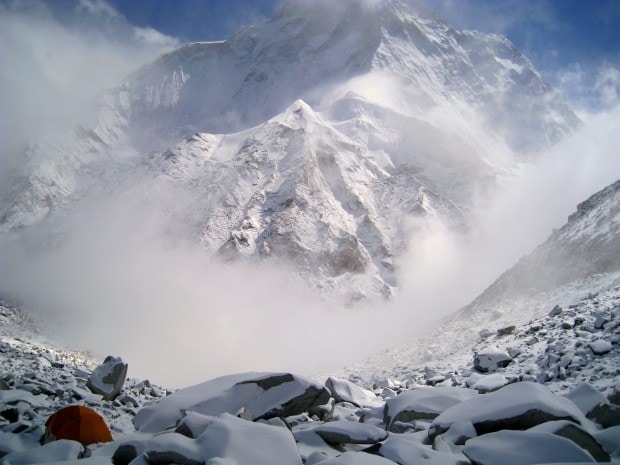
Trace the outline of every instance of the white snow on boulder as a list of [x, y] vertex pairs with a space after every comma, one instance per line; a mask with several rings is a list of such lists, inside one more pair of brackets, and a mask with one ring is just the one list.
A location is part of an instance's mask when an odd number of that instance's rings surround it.
[[196, 440], [174, 432], [156, 435], [147, 442], [143, 456], [149, 464], [162, 464], [175, 463], [187, 465], [196, 465], [206, 463], [268, 465], [283, 463], [294, 465], [301, 465], [302, 460], [291, 432], [286, 428], [244, 420], [224, 412], [220, 417], [210, 417], [210, 421], [200, 436]]
[[598, 339], [598, 340], [591, 342], [589, 345], [592, 351], [596, 355], [603, 355], [611, 351], [613, 347], [610, 341], [603, 339]]
[[160, 432], [175, 426], [186, 412], [192, 411], [206, 415], [218, 416], [223, 413], [229, 413], [235, 415], [242, 410], [254, 420], [262, 418], [266, 419], [278, 416], [285, 417], [302, 413], [313, 407], [325, 404], [329, 399], [329, 393], [322, 385], [300, 376], [286, 373], [263, 373], [251, 372], [242, 374], [228, 375], [180, 390], [162, 399], [157, 403], [140, 410], [133, 421], [136, 428], [142, 432]]
[[407, 436], [391, 436], [381, 447], [379, 451], [380, 455], [388, 459], [401, 465], [469, 465], [469, 461], [462, 456], [444, 453], [433, 450], [430, 446], [423, 445]]
[[541, 424], [529, 429], [530, 432], [545, 432], [554, 434], [570, 440], [583, 449], [590, 453], [597, 462], [610, 462], [610, 456], [591, 434], [583, 428], [571, 422], [565, 420], [548, 422]]
[[316, 434], [328, 443], [333, 444], [375, 444], [386, 439], [389, 434], [384, 430], [375, 426], [363, 423], [348, 421], [333, 421], [322, 424], [312, 429]]
[[529, 465], [545, 463], [586, 462], [595, 462], [590, 454], [569, 440], [551, 433], [543, 432], [515, 431], [505, 430], [487, 434], [471, 439], [466, 443], [463, 452], [472, 462], [478, 465]]
[[31, 392], [19, 389], [14, 389], [10, 390], [0, 390], [0, 404], [8, 404], [13, 405], [24, 402], [32, 406], [41, 407], [45, 407], [49, 406], [49, 402], [46, 399], [46, 395], [33, 395]]
[[446, 431], [455, 423], [459, 421], [471, 421], [479, 435], [503, 429], [518, 429], [523, 430], [548, 421], [564, 419], [581, 424], [582, 421], [587, 421], [577, 406], [566, 398], [552, 393], [549, 389], [542, 385], [531, 382], [520, 382], [505, 386], [497, 391], [470, 399], [455, 405], [438, 416], [433, 422], [429, 430], [429, 436], [432, 440], [437, 435]]
[[325, 384], [328, 390], [330, 391], [336, 402], [348, 402], [359, 407], [371, 407], [371, 408], [383, 406], [384, 402], [379, 398], [372, 391], [364, 389], [349, 381], [335, 377], [329, 377]]
[[586, 415], [596, 407], [596, 406], [609, 403], [606, 397], [597, 389], [588, 383], [586, 382], [582, 382], [573, 389], [565, 396], [573, 402], [581, 410], [584, 415]]
[[384, 411], [384, 423], [390, 427], [396, 422], [407, 422], [415, 420], [433, 419], [449, 408], [463, 401], [471, 399], [478, 396], [477, 392], [468, 388], [445, 387], [427, 388], [421, 387], [406, 391], [395, 397], [387, 400]]
[[17, 465], [40, 464], [47, 464], [51, 462], [60, 462], [74, 459], [76, 460], [82, 457], [85, 449], [79, 442], [67, 440], [58, 440], [41, 446], [18, 452], [14, 452], [3, 457], [1, 461], [2, 465]]
[[346, 452], [335, 458], [331, 458], [318, 462], [322, 465], [394, 465], [394, 462], [382, 457], [363, 452]]
[[281, 464], [301, 465], [302, 460], [292, 434], [288, 429], [255, 422], [246, 421], [229, 414], [223, 414], [212, 422], [201, 436], [195, 440], [201, 452], [202, 460], [206, 463], [268, 465]]
[[482, 349], [475, 355], [474, 361], [474, 365], [480, 372], [494, 372], [499, 368], [507, 366], [512, 361], [512, 357], [505, 351], [500, 349], [496, 346], [489, 346]]
[[119, 357], [108, 356], [101, 365], [94, 370], [88, 379], [87, 386], [93, 393], [102, 395], [104, 400], [113, 400], [121, 391], [127, 377], [128, 365]]
[[508, 384], [508, 379], [503, 375], [499, 373], [494, 373], [489, 375], [481, 377], [472, 387], [481, 393], [485, 393], [495, 391]]

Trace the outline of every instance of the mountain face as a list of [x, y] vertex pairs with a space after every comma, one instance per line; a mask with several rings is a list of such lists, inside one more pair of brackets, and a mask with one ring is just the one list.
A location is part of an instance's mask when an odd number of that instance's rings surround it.
[[[492, 193], [501, 178], [579, 125], [576, 115], [547, 85], [525, 57], [505, 37], [455, 30], [417, 1], [360, 2], [355, 0], [306, 2], [301, 0], [284, 3], [271, 20], [243, 29], [225, 42], [190, 44], [164, 56], [130, 76], [123, 85], [103, 95], [94, 120], [52, 140], [38, 141], [26, 150], [25, 164], [0, 191], [0, 232], [14, 237], [36, 227], [61, 236], [69, 227], [66, 219], [98, 195], [115, 200], [122, 211], [125, 198], [159, 203], [167, 234], [198, 243], [208, 255], [227, 258], [290, 260], [307, 282], [326, 293], [358, 298], [391, 295], [398, 286], [397, 263], [415, 231], [410, 220], [438, 220], [465, 233], [474, 198]], [[171, 200], [182, 192], [183, 202]]]
[[570, 215], [566, 224], [552, 233], [548, 239], [530, 254], [524, 257], [514, 266], [503, 274], [480, 296], [464, 310], [464, 315], [477, 311], [507, 304], [513, 300], [543, 296], [550, 293], [567, 292], [571, 287], [583, 292], [591, 286], [590, 281], [597, 281], [600, 275], [607, 275], [609, 279], [617, 279], [620, 272], [620, 181], [616, 181], [578, 205], [576, 211]]
[[[581, 369], [571, 365], [574, 373], [568, 375], [552, 363], [551, 353], [572, 358], [582, 345], [593, 364], [602, 361], [588, 344], [609, 337], [609, 347], [618, 345], [613, 323], [607, 326], [610, 316], [618, 315], [618, 297], [620, 289], [620, 181], [616, 181], [579, 204], [564, 226], [552, 233], [546, 241], [504, 273], [474, 301], [448, 317], [431, 332], [404, 346], [387, 350], [358, 365], [349, 367], [346, 371], [356, 373], [367, 383], [384, 376], [403, 379], [426, 370], [426, 379], [441, 373], [447, 379], [453, 374], [461, 372], [458, 364], [472, 363], [472, 346], [481, 349], [495, 344], [513, 353], [530, 353], [523, 360], [521, 375], [534, 363], [538, 365], [535, 370], [539, 382], [555, 381], [559, 390], [574, 385], [574, 376], [582, 376]], [[543, 349], [536, 360], [530, 354], [542, 345]], [[552, 343], [562, 345], [561, 349], [545, 349]], [[586, 375], [585, 381], [599, 382], [599, 378]], [[601, 377], [600, 383], [605, 384], [610, 377]], [[579, 326], [587, 317], [591, 318], [587, 324]], [[573, 380], [566, 384], [567, 376]], [[605, 335], [599, 334], [605, 328]]]

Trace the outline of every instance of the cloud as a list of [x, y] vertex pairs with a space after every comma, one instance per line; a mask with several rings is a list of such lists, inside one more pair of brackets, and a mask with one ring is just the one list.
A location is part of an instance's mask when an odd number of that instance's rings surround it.
[[560, 93], [566, 97], [583, 117], [603, 111], [607, 111], [620, 104], [620, 68], [609, 63], [605, 62], [597, 66], [584, 66], [579, 63], [574, 63], [566, 68], [557, 71], [553, 79]]
[[137, 41], [148, 46], [152, 46], [159, 47], [163, 49], [175, 47], [179, 46], [180, 44], [178, 39], [164, 34], [150, 27], [134, 27], [134, 35]]
[[49, 334], [73, 348], [77, 347], [104, 356], [109, 354], [122, 356], [129, 364], [131, 377], [147, 378], [171, 387], [179, 387], [228, 373], [259, 370], [274, 371], [286, 370], [309, 375], [338, 369], [350, 361], [359, 361], [386, 346], [386, 340], [377, 334], [390, 334], [392, 323], [371, 307], [345, 308], [312, 296], [288, 265], [222, 263], [207, 256], [195, 242], [167, 236], [166, 199], [181, 202], [187, 199], [173, 191], [140, 193], [142, 186], [120, 195], [90, 200], [71, 216], [71, 233], [55, 249], [43, 251], [31, 245], [42, 240], [36, 233], [27, 241], [0, 242], [0, 282], [4, 291], [10, 290], [13, 298], [21, 299], [29, 312], [38, 316]]
[[116, 9], [109, 4], [104, 0], [78, 0], [78, 8], [86, 10], [89, 13], [93, 15], [103, 15], [115, 18], [119, 18], [121, 16]]
[[399, 301], [393, 304], [398, 308], [409, 309], [409, 314], [401, 312], [402, 323], [393, 325], [400, 328], [414, 326], [416, 315], [433, 314], [438, 318], [454, 311], [469, 303], [505, 271], [515, 264], [523, 256], [533, 251], [536, 246], [544, 242], [555, 228], [563, 226], [578, 204], [620, 178], [620, 159], [617, 155], [617, 136], [620, 132], [620, 104], [612, 108], [589, 116], [582, 128], [543, 154], [535, 161], [521, 165], [520, 170], [504, 180], [502, 189], [491, 198], [480, 198], [471, 212], [472, 229], [467, 233], [450, 229], [439, 220], [421, 223], [413, 219], [417, 236], [412, 237], [410, 249], [399, 261], [400, 275], [403, 291]]
[[0, 102], [4, 108], [12, 108], [11, 112], [3, 111], [0, 117], [0, 138], [3, 142], [0, 152], [0, 169], [4, 168], [8, 159], [14, 160], [23, 157], [23, 149], [30, 140], [38, 140], [71, 127], [87, 118], [92, 102], [103, 90], [119, 85], [126, 75], [176, 44], [175, 40], [151, 30], [135, 30], [110, 6], [102, 0], [83, 0], [75, 3], [17, 2], [0, 5], [0, 52], [4, 64], [0, 68]]

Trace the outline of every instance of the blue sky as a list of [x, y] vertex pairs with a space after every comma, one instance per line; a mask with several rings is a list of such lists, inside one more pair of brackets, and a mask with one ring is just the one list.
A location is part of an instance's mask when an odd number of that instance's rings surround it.
[[[192, 41], [225, 40], [239, 27], [269, 18], [282, 0], [0, 0], [0, 52], [5, 62], [15, 61], [17, 66], [0, 69], [1, 81], [15, 81], [25, 92], [12, 91], [10, 96], [21, 102], [30, 98], [36, 103], [29, 90], [34, 88], [51, 95], [74, 94], [77, 87], [85, 97], [95, 93], [107, 82], [115, 82], [134, 68], [156, 56], [164, 50]], [[505, 34], [530, 58], [546, 80], [556, 87], [581, 113], [592, 113], [620, 104], [620, 0], [424, 0], [444, 18], [458, 28]], [[29, 75], [50, 78], [45, 82], [32, 82], [30, 87], [21, 84], [28, 69]], [[20, 74], [12, 72], [21, 66]]]
[[[577, 105], [594, 108], [604, 106], [609, 103], [591, 95], [595, 86], [617, 88], [616, 75], [612, 70], [620, 69], [620, 0], [426, 0], [429, 5], [456, 27], [503, 34], [521, 48], [548, 80]], [[265, 19], [272, 15], [281, 0], [107, 0], [110, 4], [132, 24], [141, 27], [150, 27], [164, 34], [178, 38], [182, 42], [220, 40], [226, 39], [240, 26]]]

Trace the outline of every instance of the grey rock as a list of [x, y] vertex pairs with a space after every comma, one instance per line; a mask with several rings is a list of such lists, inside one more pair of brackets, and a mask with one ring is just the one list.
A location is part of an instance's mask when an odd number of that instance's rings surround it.
[[362, 388], [352, 382], [334, 377], [329, 377], [325, 384], [327, 388], [336, 402], [348, 402], [359, 407], [367, 406], [374, 407], [378, 406], [381, 402], [373, 392]]
[[552, 317], [554, 317], [560, 315], [562, 312], [563, 311], [561, 306], [559, 305], [555, 305], [551, 311], [549, 312], [549, 316]]
[[387, 401], [384, 409], [383, 422], [388, 426], [388, 430], [395, 422], [409, 422], [415, 420], [428, 420], [433, 419], [449, 408], [461, 402], [478, 396], [477, 392], [471, 389], [452, 387], [440, 387], [436, 388], [419, 388], [403, 392], [398, 396]]
[[[558, 463], [593, 462], [592, 457], [585, 450], [573, 443], [550, 433], [545, 432], [517, 431], [500, 431], [469, 439], [463, 449], [463, 454], [477, 465], [530, 465], [544, 463]], [[532, 454], [532, 450], [536, 450], [537, 454]]]
[[144, 446], [135, 442], [121, 444], [115, 451], [112, 457], [112, 463], [115, 465], [128, 465], [139, 455], [144, 452]]
[[600, 425], [604, 428], [608, 428], [620, 425], [620, 406], [612, 404], [604, 403], [606, 404], [600, 404], [596, 406], [588, 413], [587, 417]]
[[329, 444], [375, 444], [384, 440], [388, 437], [388, 433], [384, 429], [371, 425], [357, 422], [345, 421], [335, 421], [325, 423], [313, 429], [316, 434]]
[[474, 367], [481, 372], [494, 372], [499, 368], [506, 367], [514, 359], [505, 351], [501, 350], [494, 346], [489, 346], [480, 350], [474, 357]]
[[594, 341], [589, 344], [590, 348], [595, 355], [603, 355], [609, 353], [613, 349], [613, 345], [608, 341], [603, 339], [598, 340]]
[[252, 372], [225, 376], [177, 391], [160, 399], [155, 404], [142, 408], [133, 420], [134, 426], [145, 432], [159, 432], [167, 428], [175, 426], [185, 413], [192, 411], [205, 415], [217, 416], [226, 413], [236, 415], [242, 409], [248, 409], [254, 420], [280, 417], [285, 418], [307, 412], [328, 402], [331, 394], [324, 386], [306, 378], [288, 373], [260, 373]]
[[528, 430], [532, 432], [548, 432], [570, 440], [580, 447], [588, 451], [597, 462], [610, 462], [610, 456], [591, 434], [576, 424], [566, 421], [555, 421], [542, 424]]
[[121, 391], [127, 376], [128, 365], [124, 363], [120, 357], [107, 356], [103, 363], [94, 370], [88, 379], [87, 386], [93, 393], [102, 395], [104, 400], [110, 401], [115, 399]]
[[497, 335], [500, 337], [511, 334], [515, 331], [516, 327], [517, 326], [511, 325], [497, 330]]
[[429, 431], [430, 439], [449, 430], [452, 425], [460, 421], [468, 421], [473, 424], [478, 435], [481, 435], [505, 429], [518, 430], [524, 430], [548, 421], [561, 420], [568, 420], [579, 424], [586, 419], [582, 413], [574, 403], [563, 397], [554, 394], [541, 384], [530, 382], [518, 382], [506, 386], [496, 391], [461, 402], [448, 409], [434, 419]]

